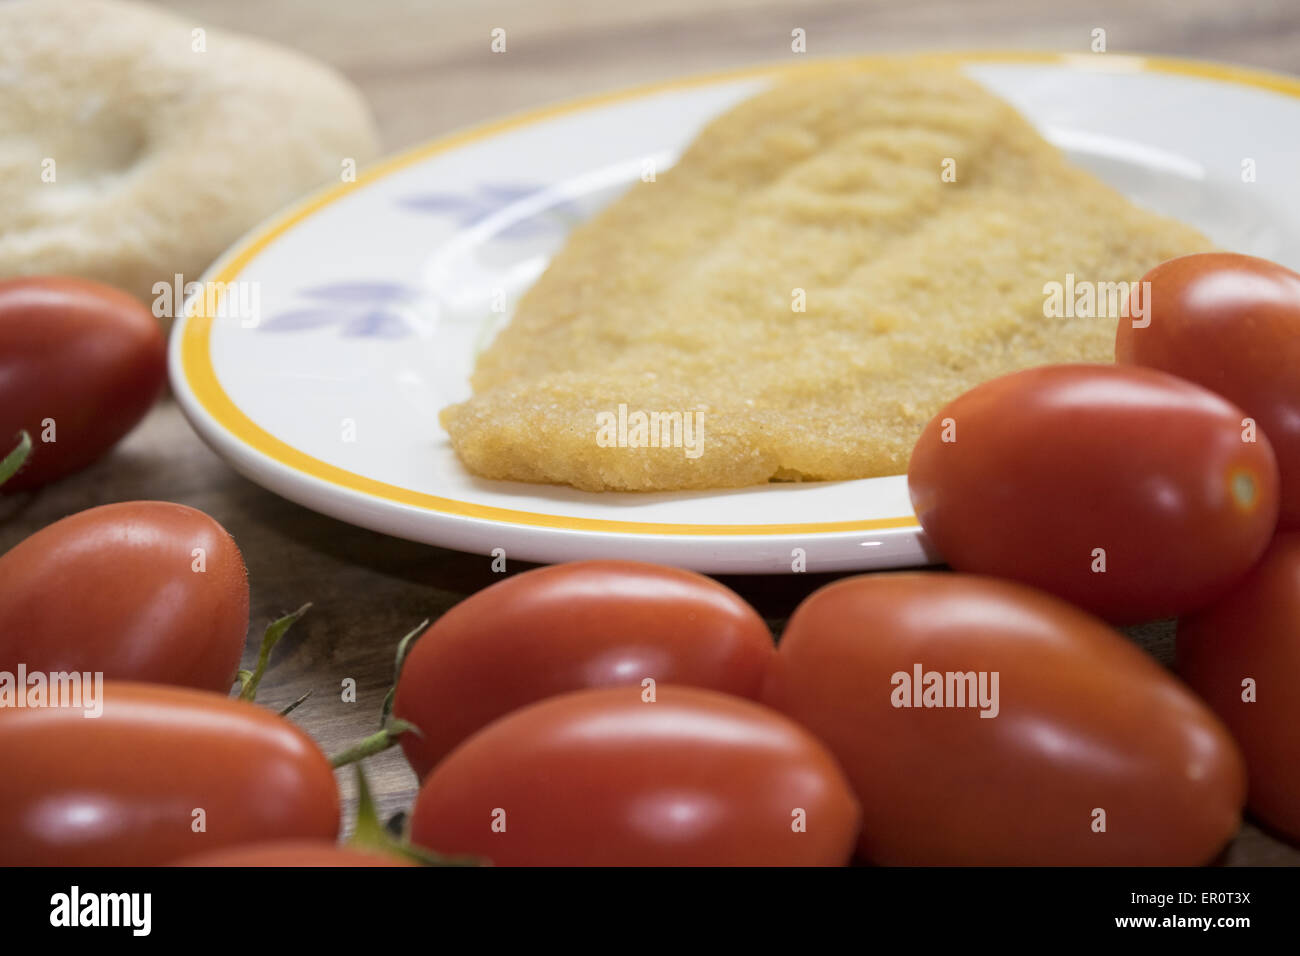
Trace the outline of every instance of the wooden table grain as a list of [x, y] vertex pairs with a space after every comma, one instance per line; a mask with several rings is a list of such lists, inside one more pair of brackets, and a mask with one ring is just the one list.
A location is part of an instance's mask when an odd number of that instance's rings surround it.
[[[964, 48], [1023, 48], [1086, 52], [1100, 28], [1111, 52], [1150, 52], [1224, 60], [1300, 74], [1300, 6], [1290, 0], [1169, 0], [1163, 3], [1122, 0], [818, 0], [793, 4], [764, 0], [658, 0], [648, 3], [607, 0], [365, 0], [167, 0], [163, 5], [200, 25], [229, 28], [289, 45], [331, 63], [358, 84], [373, 106], [386, 148], [395, 149], [491, 117], [573, 96], [684, 75], [789, 58], [791, 30], [805, 30], [808, 56]], [[395, 644], [407, 630], [495, 580], [489, 559], [396, 540], [312, 513], [243, 479], [203, 444], [168, 397], [110, 456], [82, 474], [36, 493], [0, 499], [0, 552], [64, 515], [99, 504], [136, 498], [179, 501], [210, 513], [234, 535], [246, 557], [252, 590], [252, 627], [245, 665], [252, 662], [260, 630], [269, 620], [310, 600], [314, 607], [277, 649], [260, 701], [281, 708], [309, 690], [313, 695], [291, 716], [332, 754], [373, 730], [390, 681]], [[723, 579], [755, 603], [777, 632], [796, 602], [829, 579], [819, 575]], [[368, 774], [385, 816], [408, 808], [417, 782], [395, 749], [367, 761]], [[1300, 852], [1248, 825], [1222, 858], [1227, 864], [1298, 864]], [[1169, 656], [1169, 627], [1153, 625], [1134, 636], [1159, 656]], [[349, 820], [354, 806], [352, 775], [339, 772]], [[506, 30], [506, 53], [492, 54], [489, 37], [496, 27]], [[347, 677], [357, 682], [356, 703], [343, 702], [340, 688]]]

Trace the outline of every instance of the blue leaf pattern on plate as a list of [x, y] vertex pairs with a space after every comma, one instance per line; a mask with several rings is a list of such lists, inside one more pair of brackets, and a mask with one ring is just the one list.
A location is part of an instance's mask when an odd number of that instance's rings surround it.
[[258, 330], [275, 333], [289, 333], [335, 327], [342, 337], [393, 340], [401, 339], [413, 334], [413, 330], [401, 314], [392, 308], [416, 298], [416, 290], [402, 283], [358, 280], [310, 286], [299, 290], [299, 296], [305, 299], [331, 303], [282, 312], [259, 325]]
[[353, 317], [343, 327], [341, 333], [344, 337], [361, 337], [391, 339], [400, 339], [409, 334], [410, 329], [400, 315], [384, 310], [375, 310]]
[[[274, 333], [288, 333], [334, 328], [341, 337], [398, 340], [412, 335], [414, 331], [396, 308], [414, 299], [419, 292], [414, 288], [398, 282], [359, 279], [319, 284], [299, 289], [298, 294], [301, 298], [317, 304], [280, 313], [259, 325], [258, 330]], [[467, 193], [440, 192], [408, 195], [398, 200], [400, 206], [417, 213], [451, 217], [461, 227], [470, 226], [511, 205], [539, 193], [539, 187], [526, 184], [484, 183]], [[496, 239], [519, 240], [563, 234], [582, 218], [580, 209], [572, 201], [560, 201], [509, 225], [496, 234]]]
[[412, 290], [407, 286], [400, 283], [376, 281], [354, 281], [329, 284], [309, 287], [300, 291], [301, 295], [315, 299], [322, 299], [337, 302], [356, 302], [366, 304], [381, 302], [399, 302], [411, 298]]
[[294, 332], [326, 327], [338, 321], [338, 314], [332, 310], [314, 308], [295, 310], [278, 314], [257, 326], [261, 331], [276, 332]]
[[400, 205], [412, 210], [437, 214], [455, 214], [459, 222], [474, 221], [482, 208], [475, 201], [461, 195], [445, 194], [426, 194], [406, 197], [399, 201]]

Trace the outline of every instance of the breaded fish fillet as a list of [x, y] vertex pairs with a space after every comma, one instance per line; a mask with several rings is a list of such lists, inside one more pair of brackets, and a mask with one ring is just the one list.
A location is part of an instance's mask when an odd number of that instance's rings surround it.
[[657, 490], [735, 487], [776, 480], [848, 479], [902, 473], [923, 425], [943, 404], [979, 382], [1024, 367], [1056, 361], [1111, 361], [1116, 317], [1045, 317], [1045, 283], [1132, 282], [1162, 260], [1212, 247], [1196, 230], [1144, 210], [1067, 161], [1007, 104], [957, 72], [896, 65], [883, 70], [837, 70], [780, 84], [712, 121], [672, 169], [634, 187], [572, 235], [476, 365], [472, 399], [444, 410], [441, 419], [462, 462], [480, 477], [569, 484], [587, 490]]

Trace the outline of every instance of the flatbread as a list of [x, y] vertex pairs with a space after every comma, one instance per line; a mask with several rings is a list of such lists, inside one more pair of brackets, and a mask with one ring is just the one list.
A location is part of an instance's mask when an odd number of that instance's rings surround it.
[[[903, 473], [919, 431], [944, 403], [982, 381], [1025, 367], [1061, 361], [1112, 361], [1116, 316], [1045, 315], [1046, 283], [1134, 281], [1162, 260], [1212, 247], [1196, 230], [1137, 207], [1088, 173], [1071, 165], [1006, 103], [955, 71], [905, 65], [882, 69], [842, 69], [784, 83], [743, 103], [710, 124], [673, 168], [633, 188], [573, 234], [477, 364], [471, 400], [444, 409], [441, 420], [462, 463], [481, 477], [566, 484], [589, 490], [660, 490], [735, 487], [777, 480], [849, 479]], [[674, 422], [697, 425], [696, 436], [673, 430]]]
[[223, 250], [276, 210], [311, 189], [339, 181], [347, 161], [361, 166], [378, 152], [372, 113], [358, 90], [334, 70], [295, 51], [252, 38], [203, 27], [189, 11], [173, 13], [155, 5], [94, 0], [0, 1], [0, 277], [59, 274], [88, 278], [119, 287], [151, 305], [159, 303], [159, 288], [196, 281]]

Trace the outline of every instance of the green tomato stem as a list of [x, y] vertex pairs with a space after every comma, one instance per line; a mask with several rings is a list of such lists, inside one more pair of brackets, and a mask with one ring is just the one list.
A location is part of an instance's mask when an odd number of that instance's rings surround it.
[[396, 651], [393, 683], [386, 695], [381, 707], [381, 727], [387, 725], [392, 712], [396, 689], [404, 664], [412, 643], [429, 625], [429, 620], [425, 619], [400, 640]]
[[30, 456], [32, 445], [30, 435], [23, 429], [19, 434], [19, 442], [15, 449], [5, 456], [0, 462], [0, 485], [2, 485], [20, 470]]
[[287, 706], [279, 712], [279, 716], [284, 717], [291, 713], [309, 698], [314, 691], [308, 690], [292, 703]]
[[401, 734], [409, 732], [422, 736], [418, 727], [406, 721], [393, 718], [392, 711], [397, 683], [412, 643], [428, 626], [429, 620], [425, 619], [400, 640], [396, 650], [393, 683], [387, 693], [381, 706], [380, 729], [334, 757], [331, 762], [336, 769], [359, 761], [395, 746]]
[[236, 675], [241, 687], [238, 699], [253, 702], [258, 687], [266, 671], [272, 651], [290, 627], [310, 609], [311, 604], [307, 603], [294, 612], [274, 621], [266, 628], [259, 651], [258, 661], [253, 671], [241, 671]]
[[376, 806], [364, 772], [358, 763], [355, 768], [358, 797], [358, 808], [353, 833], [347, 845], [363, 851], [406, 858], [425, 866], [477, 866], [486, 865], [486, 861], [477, 858], [446, 856], [414, 846], [404, 839], [397, 839], [390, 835], [379, 819]]
[[399, 742], [399, 738], [403, 733], [412, 732], [419, 734], [419, 729], [411, 723], [398, 719], [388, 720], [379, 731], [367, 737], [331, 758], [331, 764], [335, 769], [352, 764], [396, 746]]

